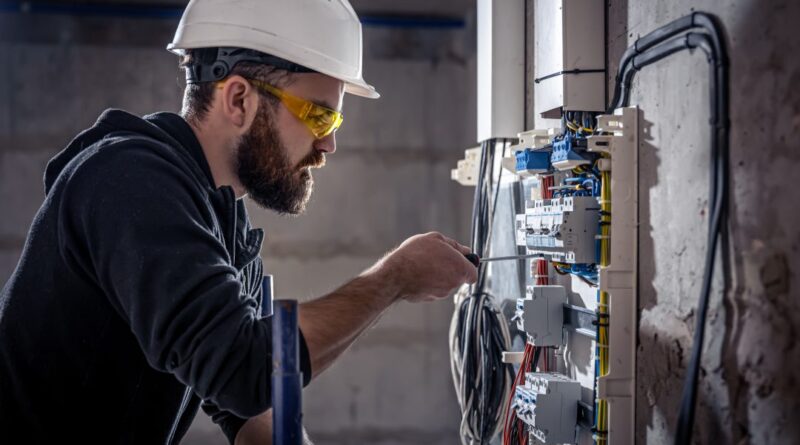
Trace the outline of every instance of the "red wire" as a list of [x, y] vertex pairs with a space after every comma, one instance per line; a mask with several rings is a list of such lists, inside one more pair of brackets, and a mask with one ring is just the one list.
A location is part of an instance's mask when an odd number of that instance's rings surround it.
[[542, 199], [552, 199], [552, 190], [549, 189], [554, 185], [554, 176], [544, 176], [541, 181], [542, 195]]
[[[514, 412], [511, 407], [517, 386], [523, 383], [525, 378], [525, 373], [530, 371], [531, 363], [533, 356], [534, 347], [530, 344], [526, 344], [522, 362], [513, 383], [513, 389], [510, 395], [507, 406], [507, 413], [503, 435], [503, 445], [511, 445], [511, 428], [514, 422], [518, 420]], [[519, 444], [527, 445], [527, 439], [523, 438], [521, 442], [518, 434], [517, 440]]]
[[[529, 436], [525, 433], [524, 422], [516, 417], [515, 413], [511, 408], [517, 386], [523, 384], [525, 380], [525, 374], [532, 371], [532, 361], [535, 354], [536, 347], [526, 343], [522, 362], [513, 383], [513, 389], [510, 395], [507, 406], [507, 414], [503, 436], [503, 445], [511, 445], [512, 438], [510, 432], [514, 422], [517, 422], [517, 444], [522, 445], [527, 445]], [[537, 260], [535, 271], [536, 278], [535, 281], [537, 285], [548, 285], [549, 281], [547, 261], [543, 258]], [[554, 176], [543, 176], [541, 183], [543, 199], [552, 199], [552, 190], [550, 190], [554, 183]], [[547, 357], [547, 349], [543, 347], [541, 353], [545, 353], [544, 364], [544, 370], [548, 368]]]

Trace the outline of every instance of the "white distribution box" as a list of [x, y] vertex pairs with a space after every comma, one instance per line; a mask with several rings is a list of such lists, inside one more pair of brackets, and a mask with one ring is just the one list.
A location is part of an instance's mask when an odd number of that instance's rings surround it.
[[605, 90], [606, 84], [605, 67], [604, 2], [597, 0], [535, 0], [534, 21], [535, 48], [534, 55], [534, 104], [537, 117], [558, 118], [560, 109], [567, 111], [605, 111]]

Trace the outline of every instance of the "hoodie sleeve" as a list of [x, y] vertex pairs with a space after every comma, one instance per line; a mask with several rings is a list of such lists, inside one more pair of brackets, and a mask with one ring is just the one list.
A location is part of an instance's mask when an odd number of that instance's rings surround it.
[[256, 301], [243, 288], [225, 247], [215, 234], [219, 231], [213, 211], [206, 201], [206, 193], [180, 162], [148, 147], [140, 140], [104, 146], [101, 142], [70, 175], [65, 186], [61, 209], [60, 248], [67, 261], [100, 287], [116, 310], [128, 323], [150, 365], [155, 369], [174, 374], [179, 381], [192, 387], [197, 395], [222, 409], [244, 418], [254, 416], [270, 408], [271, 339], [270, 318], [260, 318]]

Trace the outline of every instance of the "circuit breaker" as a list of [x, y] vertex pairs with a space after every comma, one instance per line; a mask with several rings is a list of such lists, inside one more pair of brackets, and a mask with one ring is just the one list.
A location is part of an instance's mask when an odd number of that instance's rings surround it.
[[525, 332], [529, 343], [535, 346], [561, 346], [564, 342], [563, 334], [564, 320], [564, 305], [566, 301], [566, 289], [562, 286], [538, 285], [527, 286], [526, 297], [517, 301], [517, 309], [516, 316], [518, 329]]
[[566, 197], [535, 201], [517, 220], [518, 244], [527, 247], [531, 254], [539, 253], [549, 256], [555, 261], [573, 264], [597, 263], [597, 250], [596, 237], [598, 233], [600, 207], [596, 197], [588, 196], [568, 196]]
[[563, 444], [575, 442], [578, 413], [578, 406], [581, 394], [581, 387], [580, 383], [560, 374], [554, 373], [526, 373], [524, 385], [517, 385], [515, 396], [515, 406], [517, 417], [530, 426], [531, 433], [540, 441], [545, 444]]

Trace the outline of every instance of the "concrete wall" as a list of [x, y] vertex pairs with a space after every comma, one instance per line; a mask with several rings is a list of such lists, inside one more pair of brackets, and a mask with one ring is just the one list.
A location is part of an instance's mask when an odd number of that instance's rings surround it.
[[[449, 180], [449, 170], [474, 141], [475, 116], [474, 31], [469, 24], [454, 29], [365, 27], [365, 76], [384, 95], [378, 102], [348, 97], [345, 103], [345, 124], [337, 135], [338, 151], [316, 175], [316, 190], [306, 216], [284, 219], [250, 206], [254, 224], [266, 228], [267, 238], [262, 251], [267, 272], [275, 275], [277, 296], [306, 299], [321, 295], [354, 276], [407, 236], [431, 230], [442, 231], [467, 242], [472, 191]], [[175, 58], [163, 49], [174, 32], [175, 20], [0, 14], [0, 50], [7, 60], [0, 70], [0, 279], [4, 282], [15, 266], [29, 225], [43, 198], [42, 176], [46, 162], [80, 130], [91, 125], [103, 109], [116, 106], [139, 114], [180, 108], [181, 87]], [[428, 305], [399, 304], [345, 356], [305, 391], [305, 422], [312, 436], [321, 444], [388, 444], [457, 443], [458, 411], [450, 377], [446, 334], [452, 309], [450, 300]], [[441, 2], [406, 2], [396, 6], [406, 13], [435, 13], [467, 17], [475, 8], [470, 0]], [[201, 413], [183, 443], [196, 444], [225, 443], [220, 431]], [[393, 2], [354, 2], [355, 8], [375, 12], [392, 11]]]
[[[730, 260], [733, 279], [730, 289], [724, 296], [718, 279], [711, 301], [698, 401], [695, 443], [766, 444], [787, 444], [800, 442], [800, 425], [794, 418], [800, 406], [800, 351], [797, 344], [800, 316], [799, 279], [800, 215], [790, 183], [800, 165], [797, 134], [800, 129], [800, 59], [793, 55], [800, 47], [795, 24], [800, 15], [800, 4], [794, 0], [763, 2], [753, 0], [645, 1], [610, 0], [609, 19], [610, 54], [614, 68], [622, 50], [640, 36], [696, 9], [719, 15], [726, 28], [731, 61], [731, 245], [721, 253]], [[708, 215], [708, 68], [701, 54], [678, 54], [639, 73], [631, 103], [641, 106], [645, 122], [640, 149], [640, 312], [637, 399], [637, 443], [672, 444], [685, 368], [688, 362], [701, 279]]]

